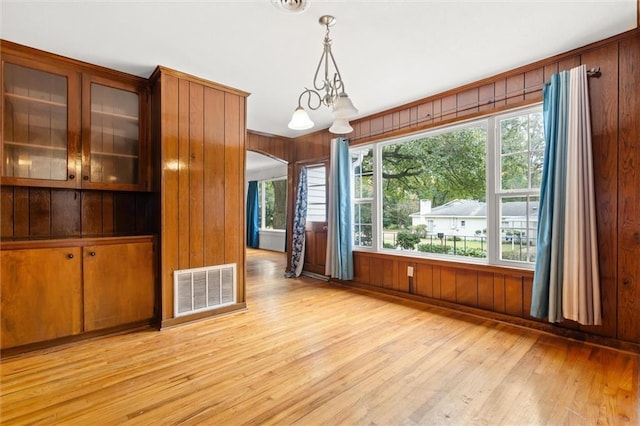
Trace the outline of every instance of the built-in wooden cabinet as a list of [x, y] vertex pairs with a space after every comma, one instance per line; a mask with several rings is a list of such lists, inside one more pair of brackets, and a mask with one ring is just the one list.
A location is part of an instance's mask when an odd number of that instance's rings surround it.
[[149, 323], [154, 318], [155, 254], [155, 238], [150, 236], [65, 240], [27, 241], [3, 243], [1, 253], [1, 332], [0, 339], [2, 349], [48, 341], [94, 331], [132, 324]]
[[80, 247], [61, 247], [6, 250], [4, 245], [0, 254], [2, 283], [0, 287], [1, 297], [1, 329], [0, 342], [2, 349], [74, 335], [82, 333], [82, 259]]
[[2, 179], [4, 185], [146, 191], [150, 189], [148, 142], [148, 93], [146, 80], [82, 65], [38, 51], [2, 42], [2, 65], [3, 128], [2, 135]]
[[2, 176], [3, 184], [40, 186], [73, 187], [78, 185], [78, 160], [79, 111], [70, 104], [69, 96], [79, 97], [78, 74], [69, 69], [60, 69], [47, 64], [40, 64], [3, 55], [2, 85], [3, 89]]
[[152, 319], [154, 312], [154, 290], [155, 272], [151, 265], [155, 265], [154, 256], [154, 242], [146, 238], [144, 241], [104, 245], [92, 245], [84, 247], [82, 255], [83, 261], [84, 328], [85, 332]]
[[154, 234], [158, 233], [152, 205], [149, 133], [149, 80], [1, 40], [0, 45], [1, 70], [2, 124], [0, 145], [1, 211], [0, 231], [2, 259], [1, 309], [1, 348], [20, 351], [26, 348], [65, 341], [151, 323], [155, 318], [156, 255]]
[[82, 143], [82, 187], [97, 189], [149, 190], [147, 145], [145, 141], [146, 137], [146, 118], [144, 114], [146, 103], [145, 92], [135, 85], [114, 81], [85, 74], [83, 78]]

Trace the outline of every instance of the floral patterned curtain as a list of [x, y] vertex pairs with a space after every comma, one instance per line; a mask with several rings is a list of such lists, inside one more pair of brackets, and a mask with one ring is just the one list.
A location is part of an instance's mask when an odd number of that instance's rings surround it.
[[300, 276], [304, 265], [305, 249], [305, 232], [307, 209], [307, 169], [303, 166], [300, 170], [297, 192], [296, 205], [294, 215], [291, 256], [291, 269], [284, 276], [288, 278]]

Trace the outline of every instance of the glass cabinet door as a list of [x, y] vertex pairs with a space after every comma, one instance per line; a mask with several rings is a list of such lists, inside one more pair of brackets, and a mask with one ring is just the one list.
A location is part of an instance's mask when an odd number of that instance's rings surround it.
[[3, 121], [2, 178], [37, 179], [51, 181], [67, 181], [68, 177], [73, 181], [74, 175], [68, 176], [68, 170], [73, 170], [73, 164], [69, 168], [68, 123], [68, 85], [67, 76], [55, 74], [6, 62], [3, 68]]
[[92, 184], [119, 185], [139, 185], [140, 151], [140, 97], [139, 93], [90, 82], [90, 129], [89, 152], [89, 171], [83, 176], [83, 180], [89, 180]]

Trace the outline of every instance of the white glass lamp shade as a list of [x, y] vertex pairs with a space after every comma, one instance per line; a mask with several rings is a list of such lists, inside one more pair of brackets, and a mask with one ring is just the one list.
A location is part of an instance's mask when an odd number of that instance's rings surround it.
[[333, 106], [333, 113], [336, 118], [349, 118], [354, 116], [359, 112], [354, 106], [346, 93], [342, 92], [337, 98]]
[[341, 118], [336, 118], [333, 123], [332, 125], [329, 129], [330, 132], [334, 134], [347, 134], [352, 132], [353, 130], [349, 123], [347, 119]]
[[314, 124], [305, 109], [300, 106], [298, 106], [294, 112], [290, 122], [288, 123], [288, 127], [293, 130], [306, 130], [312, 128]]

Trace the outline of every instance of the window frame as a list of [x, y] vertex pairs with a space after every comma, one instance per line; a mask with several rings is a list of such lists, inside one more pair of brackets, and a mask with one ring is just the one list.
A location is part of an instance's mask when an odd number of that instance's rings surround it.
[[[500, 178], [501, 168], [501, 145], [499, 124], [502, 120], [537, 112], [542, 113], [542, 103], [538, 102], [487, 116], [463, 121], [397, 137], [351, 146], [349, 152], [351, 157], [357, 152], [370, 149], [373, 157], [373, 199], [355, 199], [352, 168], [352, 205], [372, 202], [372, 247], [353, 245], [354, 251], [364, 251], [412, 257], [443, 260], [474, 264], [496, 265], [526, 269], [534, 269], [535, 262], [519, 261], [499, 258], [502, 240], [500, 231], [502, 219], [500, 201], [506, 197], [537, 197], [539, 201], [540, 188], [523, 190], [502, 190]], [[384, 249], [382, 219], [383, 215], [382, 172], [382, 157], [383, 147], [418, 139], [431, 137], [465, 128], [475, 127], [479, 125], [485, 126], [487, 140], [485, 152], [486, 176], [486, 230], [487, 258], [479, 258], [399, 250]], [[531, 176], [530, 171], [528, 175], [529, 181]]]
[[[278, 232], [286, 232], [286, 217], [285, 220], [285, 227], [281, 229], [271, 228], [265, 228], [266, 218], [266, 187], [265, 187], [268, 182], [279, 181], [287, 181], [287, 176], [283, 176], [260, 180], [258, 181], [259, 203], [259, 218], [260, 224], [259, 231]], [[285, 214], [286, 216], [286, 209]]]

